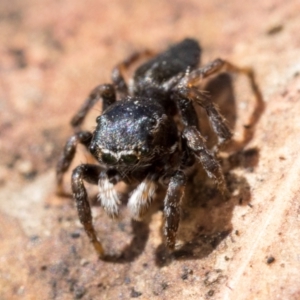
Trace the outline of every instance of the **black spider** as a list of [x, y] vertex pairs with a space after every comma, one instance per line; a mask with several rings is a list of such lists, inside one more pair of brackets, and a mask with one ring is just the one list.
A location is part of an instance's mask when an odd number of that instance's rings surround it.
[[[251, 76], [251, 70], [241, 69], [225, 61], [218, 59], [198, 69], [201, 51], [198, 42], [192, 39], [185, 39], [138, 67], [129, 85], [124, 81], [123, 72], [142, 55], [150, 55], [150, 52], [136, 53], [115, 67], [112, 73], [112, 84], [100, 85], [94, 89], [82, 107], [72, 120], [73, 127], [79, 128], [88, 111], [101, 98], [103, 102], [103, 114], [97, 117], [97, 125], [94, 132], [78, 131], [67, 142], [57, 168], [58, 193], [63, 193], [62, 184], [63, 176], [73, 159], [77, 144], [84, 144], [100, 165], [82, 164], [75, 168], [72, 175], [72, 189], [80, 220], [86, 232], [100, 256], [104, 259], [104, 251], [101, 243], [97, 238], [93, 225], [89, 201], [83, 181], [98, 185], [101, 205], [110, 216], [117, 216], [120, 202], [114, 186], [117, 182], [122, 181], [135, 187], [128, 200], [128, 206], [134, 218], [140, 218], [150, 205], [158, 185], [164, 185], [167, 189], [164, 201], [165, 230], [166, 244], [170, 249], [174, 249], [180, 217], [180, 205], [184, 192], [188, 171], [199, 161], [209, 176], [215, 180], [220, 191], [226, 195], [227, 190], [222, 170], [213, 152], [207, 149], [204, 139], [199, 131], [198, 118], [193, 105], [197, 104], [205, 109], [212, 127], [218, 137], [218, 146], [230, 139], [232, 135], [224, 120], [208, 96], [199, 90], [198, 85], [200, 80], [223, 70], [243, 72]], [[116, 91], [120, 97], [117, 102]]]

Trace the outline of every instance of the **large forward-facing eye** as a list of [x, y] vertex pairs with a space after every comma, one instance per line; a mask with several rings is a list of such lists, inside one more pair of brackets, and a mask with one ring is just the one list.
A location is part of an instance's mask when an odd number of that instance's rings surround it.
[[113, 164], [117, 163], [117, 161], [116, 157], [115, 157], [109, 153], [102, 153], [102, 161], [107, 164]]
[[[148, 147], [144, 146], [140, 149], [140, 152], [142, 156], [146, 156], [149, 155], [150, 151], [150, 149]], [[149, 139], [150, 141], [150, 136]]]
[[132, 154], [127, 154], [129, 155], [122, 155], [121, 158], [124, 163], [128, 165], [136, 163], [138, 161], [138, 157], [136, 155]]

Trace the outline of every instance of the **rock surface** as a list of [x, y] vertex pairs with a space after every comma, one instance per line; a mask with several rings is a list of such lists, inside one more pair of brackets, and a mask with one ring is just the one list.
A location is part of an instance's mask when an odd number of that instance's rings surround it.
[[[300, 55], [299, 15], [300, 5], [297, 1], [263, 0], [259, 2], [219, 1], [147, 1], [120, 0], [111, 2], [94, 0], [83, 2], [67, 0], [61, 1], [5, 0], [0, 2], [0, 270], [0, 299], [269, 299], [299, 299], [300, 233], [300, 160], [299, 156], [300, 138]], [[72, 132], [68, 122], [91, 89], [98, 84], [110, 82], [110, 72], [114, 65], [136, 50], [149, 49], [159, 51], [187, 36], [199, 39], [203, 48], [203, 63], [208, 62], [220, 56], [239, 65], [253, 67], [264, 102], [259, 102], [253, 94], [245, 77], [239, 75], [218, 77], [208, 84], [208, 88], [234, 130], [236, 143], [222, 153], [221, 159], [231, 194], [229, 201], [223, 201], [214, 186], [201, 172], [189, 183], [183, 205], [182, 220], [178, 235], [178, 250], [171, 256], [165, 251], [161, 232], [163, 219], [159, 199], [143, 223], [131, 221], [125, 206], [122, 210], [122, 217], [115, 221], [110, 220], [98, 205], [93, 206], [96, 228], [108, 253], [123, 255], [114, 262], [99, 261], [81, 227], [71, 198], [60, 198], [55, 195], [55, 165], [64, 142]], [[92, 128], [100, 107], [91, 112], [84, 128]], [[80, 149], [74, 165], [90, 158]], [[65, 185], [69, 189], [69, 178], [67, 174]], [[91, 196], [96, 191], [89, 187]]]

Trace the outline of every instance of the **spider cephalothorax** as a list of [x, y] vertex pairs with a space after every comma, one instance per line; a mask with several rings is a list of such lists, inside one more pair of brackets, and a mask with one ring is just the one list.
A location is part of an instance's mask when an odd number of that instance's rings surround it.
[[90, 146], [90, 150], [100, 162], [109, 165], [118, 165], [118, 167], [139, 165], [144, 167], [162, 155], [168, 154], [176, 145], [178, 137], [177, 128], [172, 118], [167, 115], [163, 106], [158, 102], [152, 99], [137, 97], [130, 97], [116, 102], [104, 112], [101, 116], [97, 118], [97, 126]]
[[[225, 61], [218, 59], [198, 69], [201, 51], [199, 44], [194, 39], [185, 39], [140, 66], [135, 72], [129, 88], [124, 79], [123, 72], [144, 53], [136, 53], [115, 67], [112, 74], [112, 84], [100, 85], [94, 89], [82, 107], [72, 120], [72, 125], [77, 128], [77, 133], [69, 139], [57, 167], [58, 190], [62, 193], [62, 179], [72, 160], [78, 143], [83, 144], [98, 161], [99, 165], [83, 164], [75, 168], [72, 177], [72, 189], [80, 220], [98, 253], [103, 259], [104, 251], [100, 242], [97, 238], [92, 222], [91, 211], [83, 181], [99, 185], [99, 199], [102, 206], [110, 216], [118, 216], [120, 201], [113, 186], [121, 180], [135, 188], [129, 196], [128, 205], [134, 218], [140, 218], [145, 212], [150, 204], [159, 185], [166, 185], [166, 195], [164, 200], [165, 232], [167, 246], [171, 249], [175, 248], [176, 234], [180, 218], [180, 206], [186, 182], [187, 170], [197, 163], [201, 163], [208, 176], [214, 179], [223, 195], [227, 191], [223, 173], [214, 153], [207, 149], [204, 139], [199, 131], [198, 120], [194, 105], [198, 104], [205, 109], [213, 129], [218, 137], [219, 145], [230, 139], [232, 135], [219, 112], [206, 94], [199, 91], [198, 86], [199, 80], [219, 72], [223, 69], [243, 72], [248, 74], [248, 70], [240, 69]], [[103, 113], [97, 119], [96, 129], [92, 132], [82, 131], [78, 129], [89, 110], [101, 98], [103, 102]]]

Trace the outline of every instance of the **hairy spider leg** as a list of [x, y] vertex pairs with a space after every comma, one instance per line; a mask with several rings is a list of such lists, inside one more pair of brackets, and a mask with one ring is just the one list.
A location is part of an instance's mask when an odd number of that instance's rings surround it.
[[71, 162], [73, 161], [78, 143], [79, 143], [83, 145], [88, 149], [89, 146], [92, 138], [92, 133], [88, 131], [80, 131], [69, 138], [69, 139], [65, 145], [63, 152], [57, 164], [56, 170], [57, 188], [57, 194], [62, 195], [66, 194], [65, 193], [63, 187], [63, 176], [70, 166]]
[[164, 200], [164, 213], [165, 219], [164, 232], [166, 239], [166, 244], [170, 250], [174, 250], [175, 246], [176, 238], [176, 234], [178, 229], [180, 218], [180, 203], [182, 198], [183, 198], [186, 182], [187, 181], [186, 176], [183, 171], [177, 171], [171, 178], [168, 186], [166, 196]]
[[188, 74], [184, 80], [188, 87], [197, 85], [197, 84], [201, 79], [206, 78], [209, 76], [217, 74], [223, 72], [229, 72], [242, 73], [249, 77], [250, 81], [254, 83], [254, 78], [253, 71], [251, 68], [245, 67], [240, 67], [233, 64], [225, 60], [218, 58], [209, 63], [202, 67], [195, 70], [194, 70]]
[[86, 190], [83, 181], [84, 180], [92, 184], [98, 184], [99, 175], [101, 171], [101, 167], [96, 165], [86, 164], [82, 164], [74, 169], [71, 180], [72, 186], [73, 195], [76, 205], [80, 221], [84, 228], [84, 229], [93, 245], [100, 258], [103, 258], [105, 254], [101, 242], [97, 238], [95, 230], [93, 225], [92, 218], [91, 210]]
[[199, 128], [199, 122], [197, 114], [193, 105], [193, 101], [185, 97], [181, 94], [177, 92], [176, 92], [172, 95], [178, 106], [181, 115], [182, 121], [184, 126], [195, 126], [198, 130]]
[[[224, 117], [220, 114], [216, 106], [212, 103], [210, 98], [204, 93], [195, 88], [201, 79], [204, 79], [212, 75], [215, 75], [222, 72], [232, 72], [244, 74], [248, 77], [252, 90], [257, 101], [255, 111], [257, 112], [251, 117], [250, 123], [256, 123], [259, 117], [258, 111], [263, 111], [264, 105], [261, 93], [255, 79], [254, 73], [252, 69], [247, 67], [240, 67], [221, 59], [215, 59], [215, 60], [202, 67], [191, 72], [181, 79], [181, 80], [177, 86], [179, 91], [187, 97], [195, 101], [206, 110], [210, 120], [211, 125], [218, 136], [218, 146], [222, 145], [232, 137], [232, 134], [226, 125]], [[250, 139], [247, 135], [250, 131], [246, 131], [244, 139], [246, 143]]]
[[76, 114], [71, 120], [71, 124], [74, 128], [79, 127], [82, 123], [87, 114], [90, 110], [95, 104], [98, 100], [102, 99], [103, 103], [102, 108], [103, 111], [111, 105], [116, 101], [116, 95], [114, 86], [111, 84], [104, 84], [98, 86], [92, 90], [88, 97], [82, 106]]
[[221, 114], [218, 110], [216, 106], [206, 94], [200, 91], [194, 87], [183, 88], [185, 87], [179, 89], [179, 94], [184, 97], [189, 99], [195, 102], [205, 109], [209, 119], [211, 125], [218, 138], [218, 146], [222, 145], [232, 137], [232, 133], [226, 124], [226, 120]]
[[220, 165], [213, 153], [206, 148], [205, 140], [195, 126], [190, 126], [185, 128], [182, 134], [183, 138], [186, 140], [187, 146], [190, 150], [192, 150], [195, 155], [198, 159], [202, 165], [209, 177], [214, 179], [217, 184], [218, 188], [226, 199], [229, 195], [223, 173]]
[[116, 89], [121, 95], [122, 97], [128, 95], [128, 86], [124, 78], [124, 75], [125, 71], [129, 69], [132, 64], [133, 64], [143, 57], [147, 57], [152, 56], [155, 54], [151, 51], [149, 50], [145, 50], [141, 52], [135, 52], [132, 54], [126, 59], [113, 68], [111, 76], [112, 82], [113, 82]]
[[195, 155], [202, 165], [209, 177], [214, 179], [221, 193], [227, 197], [228, 193], [224, 177], [222, 171], [221, 167], [215, 156], [213, 152], [209, 151], [205, 144], [205, 140], [202, 136], [199, 130], [198, 122], [198, 118], [193, 105], [193, 101], [186, 98], [181, 98], [177, 95], [176, 97], [179, 97], [177, 101], [182, 117], [185, 127], [182, 136], [186, 141], [187, 146]]

